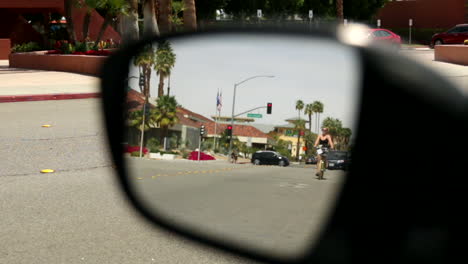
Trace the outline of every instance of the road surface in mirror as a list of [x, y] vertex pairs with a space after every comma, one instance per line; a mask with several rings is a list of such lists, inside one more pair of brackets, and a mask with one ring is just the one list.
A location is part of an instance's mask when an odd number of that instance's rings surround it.
[[317, 238], [324, 225], [341, 187], [352, 159], [349, 155], [354, 136], [360, 84], [360, 64], [356, 53], [352, 48], [327, 40], [302, 37], [286, 37], [279, 35], [223, 34], [174, 39], [147, 46], [130, 64], [129, 89], [127, 94], [125, 155], [132, 189], [145, 207], [172, 223], [202, 231], [216, 238], [280, 255], [298, 255]]

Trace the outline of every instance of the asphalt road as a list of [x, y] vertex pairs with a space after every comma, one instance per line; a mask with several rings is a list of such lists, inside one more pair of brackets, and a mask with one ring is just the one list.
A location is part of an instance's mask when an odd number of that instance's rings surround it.
[[[173, 263], [253, 263], [248, 261], [217, 252], [194, 244], [147, 225], [129, 206], [117, 187], [113, 170], [108, 155], [100, 116], [98, 99], [51, 101], [0, 104], [0, 137], [3, 154], [0, 160], [0, 263]], [[40, 174], [39, 170], [48, 168], [57, 170], [51, 174]], [[42, 124], [52, 124], [50, 128], [42, 128]]]
[[128, 176], [135, 192], [147, 208], [164, 216], [170, 222], [193, 227], [216, 236], [224, 241], [230, 240], [244, 246], [253, 247], [281, 255], [298, 255], [311, 240], [318, 235], [345, 176], [342, 171], [326, 171], [326, 180], [320, 181], [314, 175], [316, 166], [293, 166], [289, 167], [269, 166], [256, 166], [249, 164], [231, 164], [224, 162], [202, 162], [178, 160], [171, 161], [147, 160], [136, 158], [129, 158]]

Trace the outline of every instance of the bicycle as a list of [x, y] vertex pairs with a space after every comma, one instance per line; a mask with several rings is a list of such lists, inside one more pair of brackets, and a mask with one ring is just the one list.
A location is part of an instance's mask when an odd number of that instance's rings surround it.
[[325, 171], [327, 168], [327, 158], [328, 148], [324, 147], [321, 145], [320, 145], [316, 147], [317, 149], [317, 154], [321, 156], [320, 163], [320, 171], [318, 172], [318, 176], [317, 176], [319, 180], [323, 180]]

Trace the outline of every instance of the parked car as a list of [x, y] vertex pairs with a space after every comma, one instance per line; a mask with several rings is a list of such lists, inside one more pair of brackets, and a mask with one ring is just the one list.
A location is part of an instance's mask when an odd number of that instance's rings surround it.
[[305, 163], [308, 164], [316, 164], [317, 162], [317, 157], [315, 156], [310, 156], [306, 158]]
[[388, 45], [395, 49], [400, 49], [401, 47], [401, 37], [395, 33], [387, 29], [375, 28], [374, 29], [370, 29], [370, 31], [368, 37], [372, 39], [374, 43]]
[[264, 165], [262, 164], [271, 165], [287, 166], [289, 165], [289, 161], [287, 157], [283, 156], [277, 152], [273, 151], [257, 151], [252, 155], [251, 162], [255, 165]]
[[463, 44], [466, 39], [467, 41], [468, 37], [468, 24], [460, 24], [442, 33], [438, 33], [432, 36], [430, 47], [433, 49], [435, 45], [450, 44]]
[[327, 156], [328, 164], [328, 165], [327, 169], [331, 170], [336, 169], [347, 170], [350, 162], [349, 156], [348, 152], [344, 151], [330, 151]]

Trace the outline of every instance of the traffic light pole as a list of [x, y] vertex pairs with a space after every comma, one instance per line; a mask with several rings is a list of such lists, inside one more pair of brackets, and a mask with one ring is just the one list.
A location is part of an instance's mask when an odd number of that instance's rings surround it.
[[[231, 123], [232, 131], [234, 128], [234, 117], [235, 104], [236, 92], [237, 86], [252, 79], [262, 77], [271, 78], [275, 77], [271, 75], [256, 75], [258, 76], [253, 76], [246, 79], [238, 83], [234, 84], [233, 102], [232, 106]], [[228, 153], [229, 157], [229, 161], [231, 161], [232, 145], [232, 141], [233, 135], [231, 135], [229, 143], [229, 149]]]
[[[237, 85], [239, 84], [234, 84], [233, 102], [232, 107], [231, 125], [232, 129], [234, 128], [234, 115], [235, 103], [236, 93]], [[228, 153], [229, 161], [231, 162], [232, 144], [232, 139], [233, 135], [231, 134], [229, 141], [229, 149]]]
[[202, 136], [200, 134], [199, 139], [199, 146], [198, 151], [199, 149], [198, 154], [198, 160], [200, 163], [200, 159], [201, 147]]
[[233, 116], [235, 117], [251, 112], [255, 110], [263, 108], [267, 108], [267, 106], [259, 106], [261, 107], [257, 107], [244, 112], [240, 113], [236, 115]]

